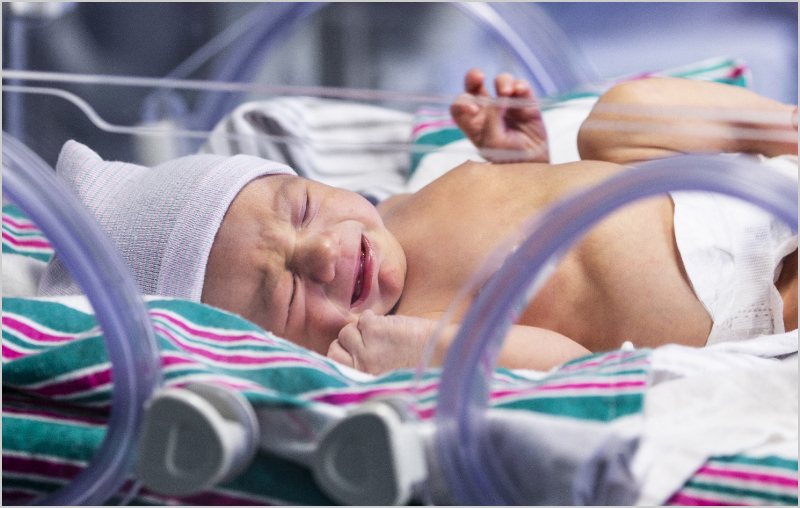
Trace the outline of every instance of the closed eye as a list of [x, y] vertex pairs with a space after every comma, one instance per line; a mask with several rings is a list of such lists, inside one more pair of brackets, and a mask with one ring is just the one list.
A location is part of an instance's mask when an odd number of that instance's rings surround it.
[[310, 214], [310, 196], [307, 190], [306, 191], [306, 200], [303, 213], [302, 220], [302, 224], [305, 224]]
[[287, 328], [288, 324], [289, 318], [291, 314], [291, 310], [295, 297], [297, 289], [297, 277], [292, 273], [292, 291], [290, 297], [289, 303], [287, 307]]

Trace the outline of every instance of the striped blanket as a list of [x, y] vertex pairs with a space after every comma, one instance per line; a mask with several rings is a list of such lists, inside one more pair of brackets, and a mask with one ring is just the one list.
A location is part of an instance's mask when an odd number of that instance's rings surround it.
[[[112, 375], [101, 334], [93, 317], [78, 296], [59, 301], [12, 298], [3, 301], [3, 503], [26, 503], [65, 484], [87, 464], [104, 436], [109, 411]], [[412, 371], [398, 370], [377, 378], [357, 375], [327, 359], [278, 338], [233, 315], [193, 302], [156, 298], [147, 302], [160, 347], [165, 386], [179, 387], [199, 380], [240, 390], [259, 412], [271, 408], [336, 406], [348, 409], [376, 396], [416, 397], [417, 412], [422, 419], [433, 417], [439, 381], [438, 371], [430, 371], [415, 385]], [[490, 398], [492, 406], [607, 422], [643, 411], [651, 353], [648, 349], [597, 354], [571, 362], [535, 380], [524, 374], [501, 369], [495, 372]], [[797, 504], [797, 462], [776, 457], [740, 455], [711, 458], [668, 502], [674, 504]], [[308, 469], [262, 452], [241, 477], [200, 494], [181, 498], [167, 497], [141, 489], [132, 502], [144, 504], [215, 504], [238, 505], [287, 503], [326, 504], [330, 502], [314, 484]], [[117, 500], [134, 484], [132, 478]]]
[[[3, 297], [2, 326], [3, 392], [3, 503], [10, 504], [28, 503], [64, 485], [87, 465], [105, 435], [110, 407], [113, 376], [102, 337], [91, 309], [84, 297], [66, 297], [53, 300]], [[411, 398], [420, 419], [430, 419], [435, 413], [440, 371], [433, 369], [416, 381], [411, 370], [398, 370], [376, 378], [358, 373], [273, 335], [232, 314], [190, 301], [150, 297], [147, 305], [161, 351], [164, 386], [179, 387], [202, 380], [240, 391], [258, 411], [296, 407], [327, 412], [331, 407], [350, 409], [371, 398], [390, 395]], [[621, 417], [642, 414], [651, 379], [654, 352], [648, 349], [597, 354], [578, 359], [545, 374], [496, 369], [489, 398], [491, 406], [609, 423]], [[797, 504], [798, 461], [761, 450], [709, 458], [668, 500], [666, 504]], [[196, 495], [179, 498], [168, 497], [143, 489], [135, 491], [133, 477], [109, 503], [117, 503], [130, 495], [134, 504], [244, 505], [265, 504], [327, 504], [331, 502], [314, 483], [309, 469], [266, 453], [259, 453], [248, 469], [235, 480]], [[43, 260], [53, 253], [45, 237], [13, 206], [3, 207], [3, 254]]]

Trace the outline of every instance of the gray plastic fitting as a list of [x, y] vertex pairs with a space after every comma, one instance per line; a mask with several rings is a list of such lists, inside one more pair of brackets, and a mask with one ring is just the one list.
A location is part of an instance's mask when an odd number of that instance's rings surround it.
[[194, 494], [236, 477], [250, 464], [258, 446], [259, 428], [255, 413], [251, 405], [240, 393], [210, 384], [194, 383], [182, 388], [171, 388], [159, 390], [147, 405], [138, 451], [136, 473], [139, 480], [150, 490], [165, 495], [182, 496]]

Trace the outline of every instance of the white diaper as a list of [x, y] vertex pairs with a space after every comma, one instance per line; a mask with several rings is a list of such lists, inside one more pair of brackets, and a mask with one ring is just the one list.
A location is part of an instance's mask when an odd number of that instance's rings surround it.
[[[719, 194], [687, 191], [670, 193], [675, 204], [674, 223], [677, 245], [694, 291], [712, 318], [713, 326], [706, 345], [727, 341], [743, 340], [766, 334], [784, 333], [783, 302], [774, 284], [781, 271], [783, 258], [797, 249], [798, 239], [785, 224], [760, 208], [738, 199]], [[784, 156], [771, 159], [762, 158], [762, 164], [784, 171], [797, 179], [797, 157]]]

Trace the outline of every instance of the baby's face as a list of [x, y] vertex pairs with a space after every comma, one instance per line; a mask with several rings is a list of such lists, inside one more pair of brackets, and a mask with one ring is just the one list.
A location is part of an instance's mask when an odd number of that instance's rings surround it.
[[323, 354], [345, 325], [356, 321], [363, 310], [370, 309], [380, 315], [388, 313], [400, 299], [406, 274], [406, 259], [400, 244], [386, 228], [375, 207], [358, 194], [291, 175], [276, 175], [258, 178], [244, 187], [233, 201], [225, 215], [210, 252], [201, 300], [205, 303], [236, 313], [279, 336]]

